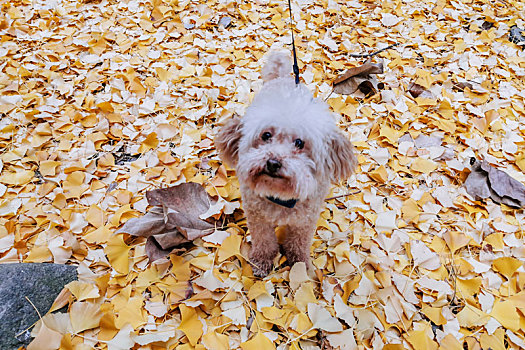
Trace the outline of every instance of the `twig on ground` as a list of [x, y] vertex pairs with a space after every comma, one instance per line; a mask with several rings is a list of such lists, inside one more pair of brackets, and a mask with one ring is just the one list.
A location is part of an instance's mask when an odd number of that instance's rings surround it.
[[[26, 296], [25, 297], [25, 298], [32, 306], [35, 310], [38, 315], [40, 320], [42, 320], [42, 317], [39, 311], [31, 300]], [[21, 331], [17, 334], [16, 333], [15, 337], [21, 336], [20, 335], [27, 331], [34, 326], [37, 322], [37, 321], [25, 329]]]
[[336, 199], [353, 195], [360, 193], [362, 191], [356, 191], [352, 192], [344, 194], [331, 197], [325, 199], [325, 201]]
[[399, 43], [394, 43], [384, 48], [379, 50], [372, 53], [366, 54], [347, 54], [351, 57], [363, 58], [367, 57], [371, 57], [376, 55], [382, 52], [390, 49], [394, 47], [399, 45]]

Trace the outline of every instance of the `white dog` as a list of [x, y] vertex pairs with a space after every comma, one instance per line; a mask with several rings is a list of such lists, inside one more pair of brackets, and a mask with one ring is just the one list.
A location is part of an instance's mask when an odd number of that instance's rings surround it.
[[351, 175], [357, 163], [352, 144], [339, 130], [326, 103], [314, 98], [304, 85], [296, 85], [290, 74], [291, 63], [287, 55], [282, 53], [272, 53], [262, 71], [263, 88], [255, 97], [242, 119], [233, 118], [220, 130], [215, 140], [220, 157], [236, 170], [240, 184], [243, 204], [252, 238], [250, 257], [254, 275], [264, 277], [271, 271], [279, 246], [275, 233], [275, 228], [282, 225], [286, 227], [286, 235], [282, 248], [289, 264], [304, 262], [309, 266], [311, 243], [323, 202], [329, 191], [330, 183], [345, 179]]

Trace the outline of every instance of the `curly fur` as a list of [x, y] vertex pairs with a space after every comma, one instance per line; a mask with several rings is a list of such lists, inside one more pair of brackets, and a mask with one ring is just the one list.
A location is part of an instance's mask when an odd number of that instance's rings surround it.
[[[250, 258], [256, 276], [265, 276], [270, 272], [279, 249], [275, 233], [276, 226], [285, 225], [287, 233], [282, 247], [289, 263], [302, 262], [309, 264], [310, 246], [324, 199], [328, 195], [330, 183], [350, 177], [357, 163], [352, 144], [339, 130], [328, 107], [324, 102], [314, 98], [304, 85], [296, 85], [290, 74], [291, 65], [285, 54], [275, 53], [270, 55], [262, 72], [264, 83], [262, 89], [255, 97], [242, 119], [233, 118], [218, 133], [215, 142], [221, 158], [235, 168], [240, 182], [243, 204], [252, 238]], [[287, 208], [268, 201], [268, 195], [282, 200], [297, 199], [295, 207]], [[282, 165], [276, 174], [269, 176], [266, 163], [269, 159], [276, 160]], [[304, 148], [300, 149], [295, 144], [296, 139], [304, 140]], [[267, 132], [271, 134], [271, 138], [265, 141], [262, 135]]]

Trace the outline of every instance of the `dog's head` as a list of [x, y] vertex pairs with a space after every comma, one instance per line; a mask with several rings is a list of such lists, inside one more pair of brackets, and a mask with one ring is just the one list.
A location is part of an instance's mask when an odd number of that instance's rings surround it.
[[356, 160], [351, 143], [339, 130], [326, 104], [313, 98], [310, 92], [303, 86], [297, 86], [290, 77], [279, 77], [265, 82], [262, 89], [248, 108], [243, 119], [233, 118], [222, 128], [214, 141], [222, 159], [236, 169], [239, 180], [259, 195], [276, 197], [284, 200], [291, 199], [304, 200], [315, 193], [320, 183], [335, 182], [350, 176], [356, 164]]

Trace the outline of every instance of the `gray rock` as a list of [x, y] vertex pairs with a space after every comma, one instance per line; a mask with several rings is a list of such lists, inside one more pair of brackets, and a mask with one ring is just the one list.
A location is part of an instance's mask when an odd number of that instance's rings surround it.
[[29, 344], [31, 340], [30, 328], [39, 318], [37, 313], [26, 297], [34, 304], [42, 316], [48, 311], [56, 297], [67, 283], [77, 279], [77, 271], [76, 266], [55, 264], [21, 263], [19, 264], [0, 264], [0, 349], [5, 350], [17, 349], [21, 346]]

